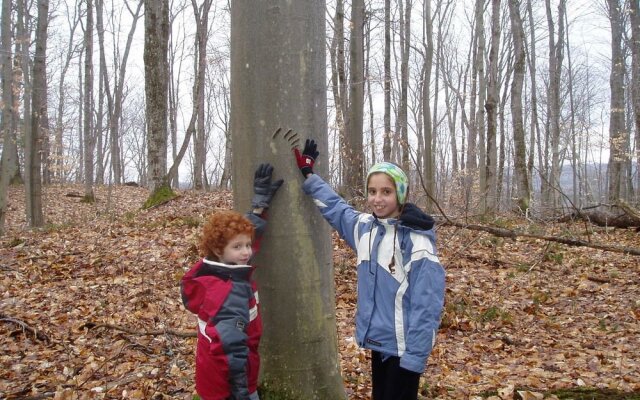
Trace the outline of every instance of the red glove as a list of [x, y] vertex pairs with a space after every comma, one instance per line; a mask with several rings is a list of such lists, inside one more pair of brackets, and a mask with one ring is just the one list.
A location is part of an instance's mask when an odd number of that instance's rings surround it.
[[302, 154], [297, 147], [293, 148], [296, 159], [297, 165], [301, 172], [305, 178], [310, 174], [313, 174], [313, 166], [317, 157], [318, 157], [319, 153], [317, 150], [317, 145], [313, 139], [306, 139], [304, 148]]

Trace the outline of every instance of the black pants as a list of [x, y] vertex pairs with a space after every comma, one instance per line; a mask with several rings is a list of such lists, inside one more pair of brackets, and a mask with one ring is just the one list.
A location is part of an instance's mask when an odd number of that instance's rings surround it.
[[383, 362], [381, 353], [372, 350], [371, 358], [372, 362], [372, 400], [417, 400], [417, 396], [420, 374], [401, 368], [399, 364], [401, 358], [397, 357], [389, 357]]

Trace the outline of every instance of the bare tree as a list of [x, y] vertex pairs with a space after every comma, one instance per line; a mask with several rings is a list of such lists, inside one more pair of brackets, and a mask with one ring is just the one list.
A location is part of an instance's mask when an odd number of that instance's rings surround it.
[[13, 80], [11, 40], [11, 0], [2, 0], [2, 13], [0, 23], [0, 75], [2, 91], [0, 122], [0, 128], [3, 141], [2, 144], [2, 151], [0, 177], [0, 236], [4, 234], [4, 228], [6, 216], [7, 204], [8, 188], [10, 184], [10, 180], [18, 164], [17, 159], [17, 147], [14, 135], [12, 135]]
[[345, 198], [352, 199], [358, 195], [358, 191], [364, 178], [363, 141], [364, 95], [365, 82], [364, 71], [364, 40], [365, 18], [365, 7], [364, 0], [353, 0], [351, 10], [351, 25], [350, 46], [349, 101], [348, 118], [349, 126], [344, 137], [344, 144], [342, 153], [344, 164], [342, 184]]
[[408, 108], [409, 64], [411, 45], [411, 24], [412, 0], [405, 0], [405, 6], [403, 11], [403, 1], [399, 0], [400, 16], [399, 28], [400, 32], [400, 99], [397, 118], [400, 134], [400, 148], [402, 149], [400, 162], [405, 171], [410, 171], [409, 156], [408, 123]]
[[[431, 1], [425, 1], [423, 7], [423, 43], [424, 53], [422, 83], [422, 106], [424, 137], [423, 167], [421, 173], [424, 179], [425, 184], [425, 188], [433, 197], [436, 193], [435, 168], [435, 149], [434, 126], [432, 118], [430, 102], [431, 98], [431, 77], [434, 54], [433, 27], [433, 22], [431, 8]], [[427, 202], [427, 209], [432, 211], [433, 205], [430, 199]], [[436, 101], [433, 102], [435, 107]]]
[[498, 80], [500, 37], [500, 0], [492, 0], [491, 39], [491, 44], [489, 56], [489, 68], [487, 92], [487, 99], [484, 106], [487, 113], [486, 156], [485, 170], [486, 180], [486, 185], [483, 189], [485, 202], [485, 212], [489, 214], [494, 214], [498, 209], [497, 172], [497, 138], [499, 103], [499, 84]]
[[621, 6], [618, 0], [607, 0], [608, 11], [612, 34], [611, 47], [611, 65], [610, 86], [611, 98], [609, 132], [610, 155], [608, 166], [608, 200], [614, 202], [622, 198], [623, 193], [623, 168], [626, 157], [625, 152], [628, 133], [625, 122], [625, 93], [624, 84], [625, 66], [622, 40], [623, 36], [623, 20]]
[[168, 82], [168, 63], [167, 59], [169, 28], [169, 7], [168, 0], [144, 0], [145, 12], [145, 38], [144, 55], [145, 77], [146, 117], [148, 166], [148, 186], [153, 193], [168, 185], [167, 178], [167, 104]]
[[561, 130], [560, 122], [561, 118], [561, 101], [560, 97], [562, 69], [564, 53], [564, 39], [566, 0], [560, 0], [558, 7], [558, 17], [557, 22], [558, 28], [558, 32], [556, 36], [550, 0], [545, 0], [548, 30], [549, 28], [549, 65], [548, 100], [547, 104], [548, 126], [547, 137], [551, 139], [550, 148], [552, 159], [548, 178], [543, 178], [543, 201], [555, 210], [559, 205], [560, 197], [558, 192], [554, 188], [560, 183], [561, 163], [561, 148], [560, 144]]
[[41, 144], [42, 136], [46, 135], [47, 107], [46, 57], [47, 39], [47, 31], [49, 19], [48, 11], [49, 7], [49, 0], [38, 0], [38, 13], [35, 44], [36, 48], [34, 56], [32, 102], [31, 129], [27, 136], [25, 153], [26, 191], [26, 210], [27, 220], [30, 226], [35, 227], [43, 226], [44, 221], [42, 205]]
[[[638, 0], [630, 0], [629, 14], [631, 27], [631, 40], [630, 44], [632, 56], [632, 72], [631, 87], [632, 93], [633, 113], [635, 132], [635, 152], [636, 168], [640, 167], [640, 8]], [[640, 198], [640, 174], [637, 170], [635, 175], [636, 199]]]
[[391, 139], [392, 135], [391, 128], [391, 20], [391, 4], [390, 0], [385, 0], [384, 11], [385, 9], [384, 32], [384, 126], [383, 149], [383, 158], [386, 162], [391, 160]]
[[526, 147], [523, 113], [522, 109], [523, 97], [522, 93], [525, 73], [525, 41], [523, 25], [520, 10], [520, 0], [510, 0], [508, 2], [514, 50], [514, 68], [513, 81], [511, 85], [511, 113], [513, 126], [514, 150], [514, 166], [517, 190], [517, 206], [524, 213], [528, 212], [531, 195], [528, 177]]
[[196, 56], [195, 69], [196, 83], [194, 86], [194, 111], [197, 115], [196, 120], [196, 128], [194, 138], [194, 185], [195, 189], [203, 189], [203, 175], [205, 163], [205, 109], [204, 102], [205, 80], [207, 64], [206, 52], [207, 50], [208, 28], [208, 22], [209, 12], [212, 4], [211, 0], [204, 0], [201, 5], [196, 4], [196, 0], [191, 0], [192, 5], [196, 22]]
[[95, 201], [93, 190], [94, 172], [94, 150], [93, 113], [93, 31], [93, 0], [85, 0], [86, 8], [86, 23], [84, 35], [84, 56], [84, 108], [83, 131], [84, 145], [83, 149], [84, 159], [84, 201], [91, 202]]

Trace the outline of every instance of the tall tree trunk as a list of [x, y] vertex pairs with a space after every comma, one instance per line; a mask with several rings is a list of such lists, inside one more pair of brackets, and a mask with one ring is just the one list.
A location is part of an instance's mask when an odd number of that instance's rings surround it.
[[552, 187], [559, 187], [561, 168], [561, 162], [560, 155], [561, 151], [560, 142], [561, 131], [560, 130], [561, 108], [561, 102], [560, 97], [562, 69], [564, 50], [564, 15], [566, 8], [566, 0], [560, 0], [558, 7], [558, 26], [557, 43], [551, 7], [550, 0], [545, 0], [547, 13], [547, 18], [549, 30], [549, 82], [548, 91], [549, 95], [548, 106], [549, 129], [548, 136], [551, 139], [550, 148], [552, 159], [550, 174], [549, 179], [551, 187], [548, 188], [547, 196], [547, 200], [550, 201], [547, 205], [552, 207], [554, 214], [559, 206], [560, 197], [557, 190], [553, 190]]
[[167, 55], [169, 31], [169, 7], [168, 0], [144, 0], [145, 12], [145, 42], [144, 51], [145, 81], [146, 117], [148, 165], [148, 186], [152, 193], [164, 186], [168, 185], [167, 178], [167, 123], [168, 65]]
[[[485, 35], [484, 4], [485, 0], [478, 0], [476, 4], [476, 22], [477, 46], [474, 67], [477, 79], [477, 97], [475, 100], [477, 104], [475, 119], [475, 125], [477, 137], [477, 150], [479, 186], [482, 190], [487, 187], [486, 165], [487, 149], [485, 115], [485, 106], [487, 94], [487, 79], [485, 65], [486, 39]], [[481, 198], [481, 208], [486, 212], [486, 193], [483, 192]]]
[[55, 165], [55, 170], [54, 177], [58, 182], [63, 183], [66, 177], [63, 149], [64, 114], [67, 95], [65, 88], [66, 76], [69, 70], [70, 65], [75, 53], [74, 35], [80, 21], [80, 18], [77, 12], [77, 7], [75, 7], [73, 15], [69, 20], [69, 29], [70, 33], [69, 40], [67, 44], [67, 53], [64, 59], [64, 63], [60, 75], [58, 87], [58, 101], [57, 110], [53, 151], [53, 158]]
[[410, 170], [410, 165], [409, 161], [410, 155], [408, 136], [408, 110], [409, 72], [409, 64], [411, 44], [411, 22], [412, 0], [405, 0], [405, 8], [403, 12], [402, 7], [402, 1], [399, 1], [400, 13], [400, 40], [401, 54], [400, 67], [401, 71], [400, 84], [400, 100], [398, 114], [398, 123], [400, 130], [401, 166], [408, 174]]
[[[423, 63], [422, 105], [423, 123], [424, 146], [423, 157], [423, 170], [418, 172], [422, 174], [427, 192], [434, 198], [436, 193], [435, 186], [435, 152], [434, 127], [432, 117], [430, 104], [431, 94], [431, 79], [434, 51], [432, 14], [430, 1], [425, 1], [423, 7], [423, 45], [425, 53]], [[434, 206], [432, 199], [428, 197], [426, 208], [428, 211], [432, 211]]]
[[[313, 169], [321, 175], [327, 175], [327, 141], [325, 35], [325, 3], [313, 0], [286, 1], [279, 0], [272, 2], [236, 1], [231, 3], [231, 120], [233, 143], [233, 187], [236, 210], [249, 210], [254, 169], [260, 162], [269, 162], [274, 165], [276, 176], [283, 176], [288, 187], [278, 192], [270, 211], [270, 220], [256, 264], [265, 266], [257, 270], [265, 329], [260, 349], [262, 358], [262, 388], [270, 392], [269, 398], [287, 397], [305, 399], [345, 399], [345, 394], [338, 359], [335, 323], [335, 302], [331, 261], [331, 243], [329, 230], [311, 201], [302, 195], [300, 172], [294, 167], [291, 146], [284, 134], [289, 127], [299, 133], [299, 145], [303, 146], [305, 137], [316, 139], [321, 154]], [[273, 139], [272, 134], [278, 126], [284, 129]]]
[[483, 190], [485, 194], [486, 203], [485, 212], [491, 215], [495, 214], [498, 208], [497, 187], [497, 136], [499, 105], [499, 84], [498, 79], [500, 36], [500, 0], [492, 0], [491, 43], [489, 58], [489, 73], [487, 89], [487, 99], [484, 106], [487, 113], [486, 154], [485, 170], [486, 184]]
[[[18, 0], [16, 6], [17, 11], [16, 13], [17, 19], [16, 28], [15, 53], [16, 59], [14, 63], [16, 66], [16, 75], [14, 75], [14, 82], [22, 82], [23, 90], [22, 101], [23, 113], [21, 135], [17, 140], [25, 139], [31, 130], [32, 100], [32, 63], [30, 51], [30, 47], [33, 28], [31, 15], [28, 9], [29, 6], [25, 0]], [[20, 107], [18, 96], [14, 97], [14, 110], [16, 110], [15, 117], [19, 119], [17, 111]], [[23, 181], [18, 177], [14, 177], [11, 181], [17, 183]], [[25, 169], [24, 173], [26, 182], [28, 172]], [[19, 121], [16, 121], [16, 128], [18, 128]]]
[[31, 227], [41, 227], [44, 222], [42, 206], [41, 145], [41, 141], [47, 127], [42, 125], [47, 122], [47, 94], [46, 71], [46, 58], [48, 15], [49, 4], [48, 0], [38, 0], [38, 13], [35, 44], [36, 48], [34, 56], [32, 101], [31, 130], [27, 136], [25, 156], [26, 186], [27, 221]]
[[623, 167], [625, 163], [625, 148], [627, 132], [625, 122], [625, 97], [624, 80], [625, 68], [623, 47], [623, 20], [621, 6], [618, 0], [607, 0], [610, 24], [612, 33], [611, 48], [611, 55], [610, 93], [611, 99], [609, 133], [610, 154], [608, 166], [608, 198], [610, 202], [614, 202], [622, 198], [623, 174]]
[[195, 67], [196, 84], [194, 86], [194, 104], [196, 115], [196, 128], [194, 138], [194, 187], [197, 191], [203, 189], [204, 162], [206, 141], [205, 140], [205, 116], [204, 97], [206, 66], [207, 65], [206, 50], [208, 34], [208, 15], [212, 3], [211, 0], [206, 0], [199, 6], [195, 0], [191, 0], [192, 5], [196, 21], [196, 41], [195, 45], [197, 52]]
[[83, 150], [84, 156], [84, 197], [87, 202], [94, 202], [93, 184], [94, 176], [94, 148], [93, 115], [93, 15], [93, 4], [92, 0], [86, 0], [86, 22], [84, 38], [85, 57], [84, 62], [84, 117], [83, 126], [84, 146]]
[[364, 93], [365, 82], [364, 71], [364, 45], [365, 7], [364, 0], [353, 0], [351, 10], [350, 58], [349, 91], [349, 126], [344, 138], [343, 155], [344, 166], [343, 173], [343, 193], [346, 199], [350, 200], [359, 195], [361, 186], [364, 179], [363, 146]]
[[384, 10], [385, 14], [384, 21], [384, 82], [384, 126], [383, 149], [383, 160], [387, 161], [391, 161], [391, 139], [392, 135], [391, 128], [391, 23], [390, 19], [391, 11], [391, 4], [390, 0], [385, 0]]
[[[532, 5], [532, 0], [527, 0], [527, 13], [529, 24], [530, 37], [529, 50], [529, 74], [531, 82], [531, 105], [530, 130], [530, 147], [529, 156], [526, 164], [529, 186], [528, 193], [531, 193], [531, 185], [533, 174], [535, 148], [535, 144], [540, 136], [540, 128], [538, 114], [537, 83], [537, 71], [536, 34]], [[542, 170], [542, 154], [539, 152], [539, 169]], [[525, 40], [525, 48], [527, 48]]]
[[0, 23], [0, 75], [2, 91], [0, 107], [0, 126], [1, 136], [3, 140], [2, 153], [0, 164], [0, 236], [4, 235], [4, 230], [7, 206], [8, 189], [11, 177], [15, 172], [17, 165], [17, 145], [15, 139], [15, 133], [12, 138], [13, 102], [13, 82], [11, 36], [12, 32], [11, 27], [11, 0], [2, 0], [2, 13]]
[[525, 214], [528, 212], [531, 194], [528, 177], [526, 148], [523, 113], [523, 98], [522, 93], [525, 71], [525, 42], [523, 25], [520, 10], [520, 0], [509, 0], [508, 4], [511, 23], [511, 28], [514, 46], [514, 70], [513, 81], [511, 87], [511, 111], [513, 127], [514, 147], [514, 165], [517, 190], [517, 207]]
[[[630, 44], [632, 56], [632, 83], [631, 88], [632, 92], [633, 114], [633, 118], [635, 130], [635, 162], [636, 168], [640, 168], [640, 9], [638, 0], [631, 0], [630, 3], [631, 44]], [[640, 197], [640, 173], [636, 172], [635, 177], [635, 182], [636, 202]]]
[[331, 45], [332, 85], [333, 94], [336, 112], [336, 120], [338, 144], [338, 148], [340, 148], [339, 169], [341, 182], [344, 177], [343, 171], [346, 170], [347, 155], [344, 152], [343, 144], [348, 133], [350, 116], [348, 111], [349, 97], [348, 83], [346, 76], [346, 61], [344, 43], [344, 0], [337, 0], [334, 18], [334, 32]]

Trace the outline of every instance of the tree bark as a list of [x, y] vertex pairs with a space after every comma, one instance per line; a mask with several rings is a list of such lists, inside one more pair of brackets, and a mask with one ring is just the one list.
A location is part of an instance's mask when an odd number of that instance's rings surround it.
[[486, 154], [485, 168], [486, 184], [483, 190], [485, 194], [486, 203], [485, 212], [490, 215], [494, 215], [498, 208], [497, 187], [497, 137], [499, 105], [499, 84], [498, 79], [500, 36], [500, 0], [492, 0], [491, 39], [491, 44], [489, 56], [489, 72], [487, 90], [487, 98], [484, 106], [487, 113]]
[[148, 186], [152, 193], [158, 189], [168, 184], [167, 179], [167, 111], [168, 77], [168, 63], [167, 58], [169, 30], [169, 7], [168, 0], [144, 0], [145, 12], [145, 41], [144, 52], [146, 115], [148, 168]]
[[191, 0], [192, 5], [196, 21], [196, 49], [195, 76], [196, 84], [194, 84], [194, 108], [196, 115], [196, 128], [194, 138], [194, 189], [199, 190], [204, 189], [203, 180], [205, 161], [205, 149], [206, 145], [205, 136], [204, 115], [205, 113], [204, 100], [205, 78], [207, 62], [206, 56], [208, 33], [208, 17], [212, 2], [209, 0], [205, 0], [199, 7], [195, 0]]
[[93, 66], [93, 0], [86, 0], [86, 23], [84, 37], [85, 58], [84, 61], [84, 113], [83, 126], [84, 146], [83, 150], [84, 156], [84, 195], [87, 202], [94, 202], [93, 184], [94, 176], [94, 140], [95, 136], [93, 130]]
[[624, 83], [625, 67], [623, 45], [623, 20], [621, 6], [618, 0], [607, 0], [608, 9], [612, 35], [611, 48], [610, 94], [611, 98], [609, 132], [610, 155], [608, 165], [608, 198], [610, 202], [614, 202], [622, 198], [623, 190], [623, 168], [626, 157], [626, 138], [628, 134], [625, 122], [625, 94]]
[[38, 13], [35, 44], [36, 48], [34, 56], [32, 102], [31, 129], [27, 137], [27, 147], [25, 151], [25, 169], [27, 177], [26, 187], [27, 221], [31, 227], [41, 227], [44, 223], [42, 204], [41, 142], [46, 133], [47, 109], [46, 54], [47, 42], [48, 14], [49, 4], [48, 0], [38, 0]]
[[362, 195], [361, 187], [364, 179], [363, 140], [364, 96], [365, 79], [364, 72], [364, 47], [365, 5], [364, 0], [353, 0], [351, 8], [350, 59], [349, 90], [349, 104], [348, 115], [349, 126], [345, 135], [342, 155], [344, 164], [342, 184], [343, 184], [343, 194], [347, 200], [353, 199], [357, 196]]
[[[631, 43], [632, 63], [632, 88], [633, 118], [635, 130], [635, 151], [636, 169], [640, 164], [640, 8], [638, 0], [631, 0], [630, 5]], [[640, 198], [640, 173], [635, 173], [636, 199]]]
[[384, 11], [385, 12], [384, 23], [384, 117], [383, 158], [384, 161], [391, 161], [391, 138], [392, 134], [391, 129], [391, 23], [390, 19], [391, 9], [390, 0], [385, 0]]
[[510, 0], [508, 1], [511, 24], [511, 28], [514, 46], [514, 70], [513, 81], [511, 87], [511, 111], [513, 127], [514, 147], [514, 170], [516, 176], [517, 206], [524, 214], [528, 212], [531, 195], [528, 177], [526, 147], [523, 112], [522, 104], [523, 100], [522, 91], [524, 82], [525, 68], [524, 32], [520, 10], [520, 0]]
[[408, 124], [408, 110], [409, 72], [409, 64], [411, 44], [411, 22], [412, 0], [405, 0], [405, 6], [402, 11], [403, 2], [399, 0], [400, 14], [400, 24], [399, 28], [400, 32], [400, 97], [398, 114], [397, 118], [400, 134], [400, 143], [401, 155], [400, 162], [403, 169], [409, 176], [410, 168], [409, 157]]
[[[432, 197], [436, 195], [435, 166], [435, 154], [434, 125], [432, 120], [432, 116], [430, 103], [431, 99], [431, 76], [434, 54], [433, 27], [431, 5], [431, 1], [425, 1], [423, 7], [423, 46], [425, 54], [423, 64], [422, 103], [423, 125], [424, 144], [423, 159], [423, 167], [421, 173], [424, 179], [426, 189]], [[433, 211], [433, 205], [429, 198], [425, 206], [428, 211]]]
[[[327, 142], [325, 32], [325, 3], [312, 0], [288, 1], [278, 0], [268, 2], [234, 1], [231, 5], [231, 122], [233, 145], [233, 188], [236, 210], [249, 209], [254, 171], [259, 163], [268, 162], [275, 166], [275, 177], [285, 177], [286, 183], [277, 194], [269, 211], [269, 223], [255, 264], [263, 266], [257, 270], [265, 329], [260, 348], [263, 368], [261, 386], [276, 398], [286, 393], [289, 398], [312, 399], [344, 399], [345, 395], [338, 360], [334, 307], [335, 301], [331, 261], [331, 244], [329, 228], [315, 208], [313, 202], [301, 192], [302, 180], [291, 153], [292, 136], [283, 134], [291, 127], [298, 135], [298, 143], [303, 145], [305, 137], [315, 139], [321, 153], [313, 171], [327, 177]], [[280, 127], [284, 128], [273, 139], [273, 132]]]
[[11, 36], [11, 0], [2, 0], [2, 13], [0, 23], [0, 73], [2, 92], [0, 122], [0, 129], [3, 140], [0, 176], [0, 236], [4, 235], [4, 229], [6, 216], [8, 191], [11, 177], [15, 172], [17, 164], [17, 147], [16, 142], [12, 135], [13, 78], [12, 63]]
[[548, 185], [546, 185], [546, 197], [547, 205], [552, 207], [552, 213], [555, 213], [560, 204], [559, 193], [551, 188], [559, 185], [561, 169], [560, 127], [561, 111], [561, 102], [560, 97], [562, 69], [564, 50], [564, 15], [566, 8], [566, 0], [560, 0], [558, 7], [558, 16], [557, 23], [558, 27], [557, 40], [556, 39], [555, 29], [551, 7], [550, 0], [545, 0], [548, 26], [549, 30], [549, 51], [550, 55], [549, 60], [548, 111], [549, 127], [548, 136], [551, 140], [550, 147], [551, 155], [552, 159]]

